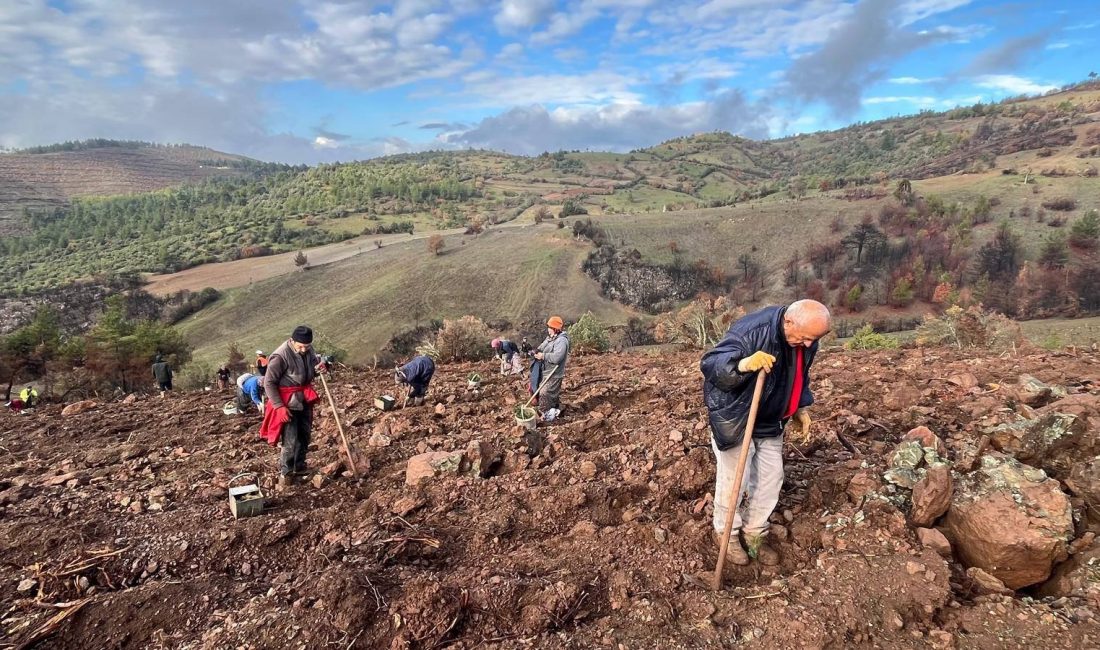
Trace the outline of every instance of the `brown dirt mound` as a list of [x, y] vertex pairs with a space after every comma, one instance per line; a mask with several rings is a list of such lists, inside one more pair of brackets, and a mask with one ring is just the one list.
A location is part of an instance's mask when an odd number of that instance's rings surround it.
[[[441, 366], [428, 405], [384, 415], [371, 407], [375, 396], [394, 389], [387, 373], [344, 372], [330, 382], [354, 447], [369, 469], [358, 479], [327, 466], [341, 459], [336, 428], [327, 407], [319, 414], [309, 463], [336, 476], [274, 491], [275, 451], [257, 438], [258, 417], [225, 417], [220, 409], [231, 393], [195, 393], [109, 404], [65, 418], [54, 405], [23, 416], [0, 415], [0, 602], [5, 640], [19, 644], [59, 612], [90, 597], [41, 642], [48, 647], [507, 647], [619, 648], [772, 647], [956, 647], [1096, 646], [1100, 641], [1093, 603], [1082, 597], [976, 595], [962, 565], [921, 546], [903, 505], [875, 496], [894, 446], [912, 427], [923, 424], [943, 437], [957, 466], [977, 443], [984, 425], [1008, 413], [1012, 403], [1000, 390], [1025, 372], [1083, 395], [1100, 385], [1098, 357], [1043, 354], [958, 360], [946, 351], [904, 350], [869, 354], [824, 352], [814, 370], [818, 435], [809, 446], [787, 448], [787, 480], [772, 531], [783, 560], [778, 567], [729, 567], [722, 593], [700, 587], [691, 576], [713, 568], [717, 552], [709, 536], [713, 471], [695, 353], [577, 357], [566, 381], [564, 418], [540, 429], [541, 443], [516, 430], [511, 412], [524, 384], [479, 369], [485, 380], [478, 394], [465, 389], [471, 365]], [[227, 507], [226, 481], [241, 471], [258, 471], [273, 500], [263, 516], [234, 521]], [[406, 485], [408, 458], [427, 451], [467, 450], [474, 441], [484, 463]], [[975, 381], [947, 381], [967, 372]]]

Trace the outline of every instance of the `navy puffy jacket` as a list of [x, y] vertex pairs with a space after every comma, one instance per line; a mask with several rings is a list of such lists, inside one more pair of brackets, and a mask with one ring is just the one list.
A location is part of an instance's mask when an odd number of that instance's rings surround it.
[[[733, 430], [743, 432], [750, 408], [755, 381], [755, 373], [741, 373], [736, 369], [739, 361], [761, 350], [776, 357], [776, 361], [765, 381], [753, 437], [773, 437], [782, 433], [785, 415], [793, 387], [796, 350], [786, 343], [782, 325], [786, 307], [768, 307], [743, 317], [734, 323], [720, 342], [703, 356], [700, 365], [704, 378], [704, 400], [710, 415], [735, 424]], [[814, 398], [809, 388], [810, 382], [809, 369], [819, 348], [816, 341], [803, 352], [803, 385], [799, 401], [799, 408], [811, 405]], [[740, 437], [720, 439], [715, 433], [715, 442], [720, 450], [726, 450], [740, 443]]]

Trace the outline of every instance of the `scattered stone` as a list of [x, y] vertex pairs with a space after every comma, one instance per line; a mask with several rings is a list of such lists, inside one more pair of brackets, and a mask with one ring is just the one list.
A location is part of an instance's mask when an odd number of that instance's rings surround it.
[[684, 436], [682, 432], [678, 430], [672, 430], [669, 434], [669, 440], [674, 443], [682, 443]]
[[423, 505], [425, 501], [411, 496], [404, 496], [395, 501], [391, 507], [391, 512], [399, 516], [405, 516]]
[[919, 426], [912, 429], [903, 437], [902, 441], [916, 440], [921, 444], [922, 448], [930, 448], [935, 450], [938, 454], [942, 455], [946, 454], [946, 448], [942, 440], [926, 426]]
[[1018, 589], [1044, 581], [1050, 574], [1053, 565], [1067, 558], [1067, 544], [1073, 533], [1072, 510], [1068, 499], [1056, 481], [1047, 477], [1043, 471], [1023, 464], [1010, 457], [994, 452], [983, 456], [980, 468], [959, 481], [944, 522], [944, 531], [960, 560], [966, 565], [983, 569], [1005, 583], [1010, 589]]
[[946, 559], [952, 558], [952, 549], [949, 541], [938, 529], [921, 527], [915, 530], [922, 545], [923, 546], [931, 549]]
[[338, 475], [343, 471], [344, 465], [344, 460], [338, 460], [321, 467], [319, 473], [327, 478], [332, 478]]
[[906, 570], [909, 575], [917, 575], [918, 573], [922, 573], [926, 571], [926, 566], [917, 561], [909, 560], [906, 565]]
[[251, 575], [252, 571], [252, 565], [247, 561], [242, 564], [241, 569], [241, 574], [245, 576]]
[[441, 403], [437, 403], [435, 406], [434, 412], [436, 416], [441, 416], [445, 415], [447, 410], [445, 404]]
[[95, 409], [99, 406], [95, 401], [89, 400], [78, 401], [65, 407], [62, 411], [62, 416], [69, 416], [78, 414]]
[[458, 451], [452, 452], [441, 451], [437, 452], [428, 452], [416, 455], [409, 459], [406, 470], [406, 484], [415, 485], [425, 478], [430, 478], [444, 474], [456, 474], [460, 472], [463, 460], [463, 453]]
[[377, 431], [372, 434], [368, 440], [368, 445], [374, 447], [387, 447], [391, 445], [391, 441], [390, 437]]
[[991, 428], [986, 432], [995, 448], [1014, 457], [1024, 463], [1041, 468], [1054, 476], [1063, 478], [1069, 476], [1074, 465], [1082, 456], [1091, 457], [1100, 452], [1100, 440], [1090, 434], [1087, 419], [1070, 414], [1048, 413], [1036, 419], [1025, 419]]
[[1016, 385], [1006, 387], [1005, 391], [1008, 396], [1016, 401], [1034, 408], [1040, 407], [1053, 401], [1066, 397], [1067, 393], [1065, 389], [1059, 386], [1051, 385], [1045, 383], [1028, 374], [1019, 375]]
[[596, 476], [598, 469], [596, 464], [592, 461], [588, 459], [581, 461], [579, 468], [580, 475], [590, 480]]
[[1069, 555], [1073, 555], [1081, 552], [1087, 550], [1092, 547], [1096, 534], [1090, 531], [1085, 533], [1080, 537], [1072, 541], [1068, 548]]
[[882, 397], [883, 408], [892, 411], [907, 411], [910, 407], [915, 406], [919, 403], [921, 396], [920, 390], [913, 386], [905, 384], [895, 386]]
[[1011, 590], [998, 578], [984, 570], [978, 567], [972, 567], [966, 570], [967, 576], [971, 578], [973, 588], [976, 593], [984, 595], [1001, 594], [1010, 594]]
[[1096, 602], [1100, 602], [1100, 581], [1097, 574], [1100, 569], [1100, 548], [1094, 548], [1071, 556], [1068, 560], [1057, 566], [1050, 578], [1036, 590], [1036, 595], [1042, 597], [1070, 597], [1091, 598]]
[[876, 470], [870, 469], [865, 469], [855, 474], [849, 482], [847, 489], [847, 494], [852, 502], [857, 505], [861, 503], [867, 495], [881, 488], [883, 482], [878, 478]]
[[912, 495], [912, 506], [909, 518], [914, 525], [924, 527], [930, 526], [941, 516], [946, 513], [950, 505], [954, 487], [950, 467], [946, 465], [936, 465], [928, 470], [924, 477], [915, 484]]
[[957, 386], [966, 391], [968, 391], [978, 386], [979, 382], [973, 373], [967, 372], [952, 374], [947, 379], [948, 382]]
[[19, 582], [17, 588], [17, 592], [24, 594], [28, 593], [35, 589], [37, 585], [37, 581], [30, 578], [26, 578]]
[[311, 481], [313, 487], [317, 489], [321, 489], [325, 485], [327, 478], [322, 474], [319, 473], [314, 475]]
[[654, 530], [654, 537], [657, 542], [662, 544], [666, 542], [667, 538], [667, 532], [664, 528], [656, 527]]
[[131, 393], [121, 400], [121, 403], [129, 405], [135, 403], [137, 398], [135, 393]]

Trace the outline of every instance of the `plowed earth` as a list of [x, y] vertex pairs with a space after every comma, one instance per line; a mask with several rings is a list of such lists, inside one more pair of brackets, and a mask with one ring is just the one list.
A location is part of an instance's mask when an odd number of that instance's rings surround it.
[[[913, 426], [925, 424], [948, 442], [978, 437], [976, 420], [1005, 406], [998, 388], [1025, 372], [1082, 393], [1100, 386], [1098, 356], [1040, 353], [975, 358], [948, 350], [903, 350], [874, 353], [824, 352], [814, 368], [816, 434], [811, 444], [787, 447], [786, 481], [772, 532], [783, 561], [776, 567], [727, 567], [724, 591], [712, 592], [692, 576], [712, 570], [718, 553], [709, 535], [714, 468], [701, 400], [697, 353], [589, 356], [571, 360], [561, 420], [540, 427], [538, 440], [516, 429], [511, 412], [523, 383], [471, 365], [441, 365], [426, 406], [382, 414], [371, 406], [376, 395], [395, 391], [387, 373], [343, 371], [329, 382], [364, 476], [344, 472], [277, 491], [273, 484], [277, 450], [257, 438], [259, 417], [222, 415], [229, 393], [192, 393], [108, 403], [78, 415], [61, 416], [59, 405], [0, 419], [0, 632], [7, 643], [64, 648], [314, 648], [559, 647], [563, 648], [828, 647], [1098, 647], [1100, 634], [1093, 603], [1014, 596], [977, 596], [962, 567], [921, 546], [902, 512], [884, 500], [863, 503], [848, 496], [848, 483], [862, 468], [881, 472], [898, 439]], [[485, 478], [469, 473], [441, 475], [406, 486], [406, 461], [423, 451], [464, 450], [476, 440], [502, 457]], [[258, 472], [271, 501], [262, 516], [233, 520], [227, 505], [227, 480], [241, 471]], [[327, 405], [318, 414], [309, 461], [316, 470], [342, 459], [335, 424]], [[466, 375], [476, 368], [486, 377], [480, 392], [466, 389]], [[960, 372], [974, 375], [976, 388], [945, 381]]]

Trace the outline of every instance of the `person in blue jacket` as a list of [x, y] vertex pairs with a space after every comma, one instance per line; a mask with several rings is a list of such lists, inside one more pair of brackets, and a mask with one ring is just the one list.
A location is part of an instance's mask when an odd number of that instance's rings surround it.
[[435, 370], [435, 362], [426, 355], [417, 355], [406, 364], [395, 368], [395, 384], [407, 384], [410, 388], [408, 396], [414, 406], [424, 405], [427, 391]]
[[500, 375], [513, 374], [521, 374], [523, 371], [523, 364], [519, 347], [510, 340], [498, 338], [494, 338], [490, 344], [495, 356], [501, 360]]
[[[809, 372], [818, 349], [818, 340], [830, 331], [831, 316], [826, 306], [814, 300], [800, 300], [787, 307], [768, 307], [748, 315], [733, 323], [723, 339], [702, 357], [701, 370], [704, 377], [703, 396], [707, 408], [717, 466], [713, 522], [716, 540], [720, 545], [728, 516], [734, 517], [727, 557], [736, 564], [748, 564], [749, 557], [739, 540], [742, 535], [747, 548], [763, 565], [775, 565], [779, 560], [777, 552], [765, 543], [768, 520], [777, 503], [784, 478], [782, 453], [784, 428], [793, 419], [796, 432], [808, 439], [811, 420], [805, 409], [813, 403]], [[747, 423], [757, 371], [766, 374], [742, 485], [733, 486], [743, 433]], [[747, 491], [750, 499], [745, 520], [740, 515], [740, 500]], [[732, 514], [728, 509], [731, 492], [738, 489], [738, 501]]]
[[247, 413], [251, 405], [258, 409], [259, 413], [263, 413], [263, 400], [264, 396], [263, 381], [263, 376], [250, 373], [244, 373], [237, 378], [237, 407], [241, 414]]

